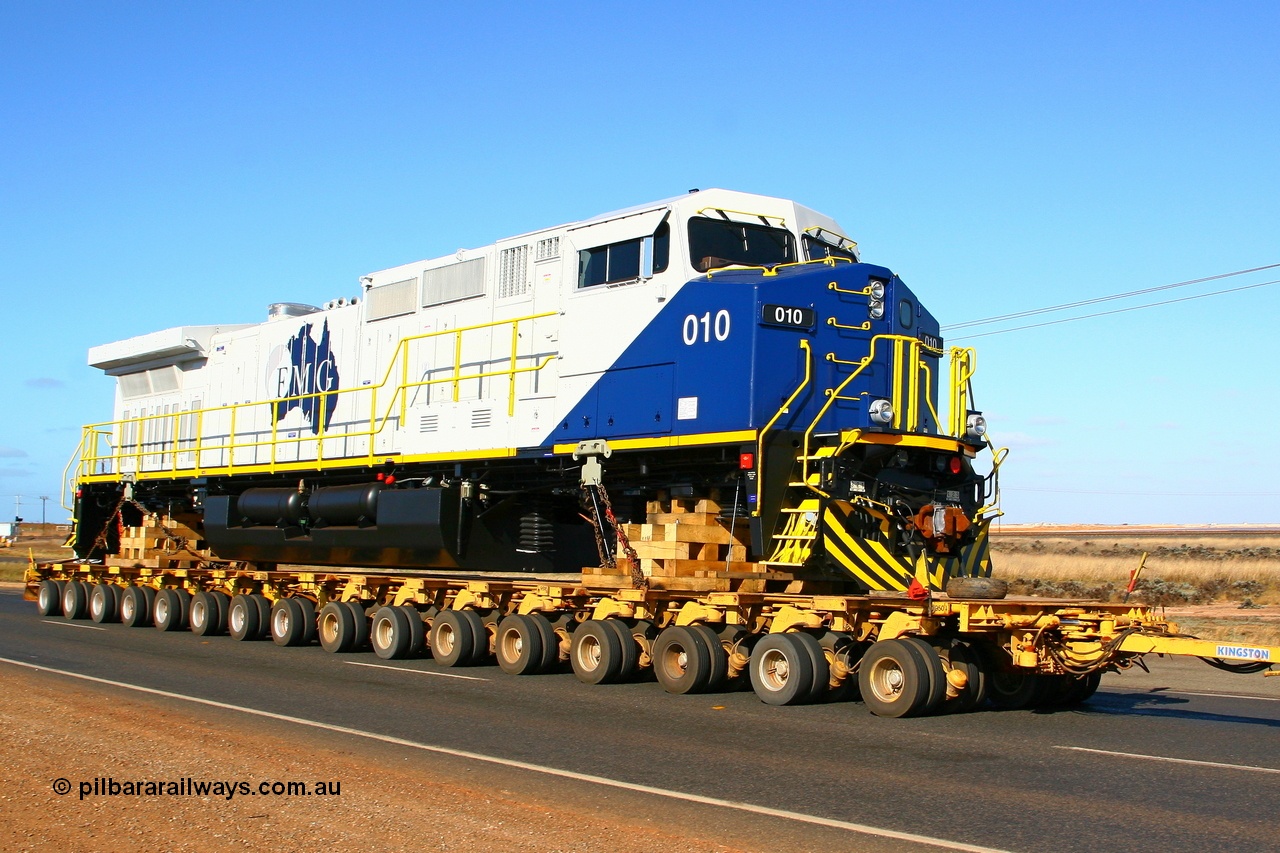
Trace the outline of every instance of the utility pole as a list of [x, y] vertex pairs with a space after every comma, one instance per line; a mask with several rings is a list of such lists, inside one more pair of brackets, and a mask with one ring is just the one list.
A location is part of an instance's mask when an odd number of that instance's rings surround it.
[[20, 495], [14, 495], [15, 503], [15, 513], [14, 518], [16, 524], [20, 519], [20, 504], [22, 496]]
[[49, 496], [40, 496], [39, 499], [42, 504], [42, 519], [41, 523], [43, 527], [47, 525], [46, 512], [46, 502], [50, 499]]

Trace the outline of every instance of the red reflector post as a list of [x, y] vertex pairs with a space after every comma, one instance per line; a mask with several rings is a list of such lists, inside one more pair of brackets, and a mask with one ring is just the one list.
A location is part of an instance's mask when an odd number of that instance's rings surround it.
[[739, 462], [740, 470], [749, 470], [754, 469], [755, 453], [746, 452], [740, 453]]

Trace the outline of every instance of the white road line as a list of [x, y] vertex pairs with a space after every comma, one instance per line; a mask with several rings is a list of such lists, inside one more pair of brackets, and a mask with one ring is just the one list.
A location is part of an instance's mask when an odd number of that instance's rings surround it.
[[361, 662], [351, 661], [345, 661], [346, 664], [375, 668], [384, 669], [415, 674], [430, 676], [451, 678], [475, 681], [487, 682], [491, 679], [480, 677], [468, 676], [457, 674], [410, 669], [402, 667]]
[[724, 808], [895, 840], [904, 841], [967, 853], [1010, 853], [1004, 850], [805, 814], [746, 803], [638, 784], [510, 759], [423, 743], [372, 732], [199, 698], [0, 657], [0, 662], [38, 671], [51, 673], [109, 686], [246, 714], [444, 755], [677, 800]]
[[103, 631], [108, 629], [98, 626], [81, 624], [73, 622], [58, 620], [46, 619], [41, 621], [46, 624], [51, 624], [63, 626]]
[[1054, 747], [1059, 749], [1128, 758], [1217, 768], [1275, 774], [1280, 774], [1280, 769], [1206, 761], [1112, 751], [1072, 746], [1059, 746]]
[[1252, 699], [1264, 701], [1280, 702], [1280, 698], [1276, 697], [1267, 697], [1251, 695], [1229, 694], [1222, 693], [1179, 691], [1165, 690], [1167, 691], [1160, 691], [1160, 695], [1165, 695], [1169, 694], [1191, 696], [1199, 696], [1223, 698], [1244, 699]]

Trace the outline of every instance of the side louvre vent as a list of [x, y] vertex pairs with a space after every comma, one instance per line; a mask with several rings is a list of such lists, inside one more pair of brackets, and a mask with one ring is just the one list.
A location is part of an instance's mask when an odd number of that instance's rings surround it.
[[423, 308], [445, 303], [485, 295], [485, 259], [483, 257], [423, 271]]
[[366, 316], [369, 321], [374, 321], [415, 312], [418, 278], [409, 279], [373, 288], [368, 291]]
[[424, 434], [437, 432], [439, 428], [439, 414], [427, 414], [421, 416], [419, 426], [420, 433]]
[[471, 416], [471, 426], [473, 429], [486, 428], [490, 426], [492, 421], [492, 413], [490, 409], [477, 409], [472, 411]]
[[529, 247], [525, 245], [508, 248], [501, 251], [499, 259], [499, 271], [497, 289], [497, 297], [503, 298], [521, 295], [527, 292], [528, 286], [526, 273]]

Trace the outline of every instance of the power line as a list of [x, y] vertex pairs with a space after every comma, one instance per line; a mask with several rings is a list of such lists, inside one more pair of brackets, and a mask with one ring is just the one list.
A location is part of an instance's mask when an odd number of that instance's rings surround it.
[[963, 335], [951, 341], [968, 340], [1023, 330], [1051, 326], [1081, 320], [1124, 313], [1231, 293], [1268, 286], [1280, 283], [1279, 279], [1254, 284], [1168, 300], [1083, 315], [970, 335]]
[[1149, 288], [1094, 298], [1043, 308], [1024, 311], [971, 321], [941, 326], [944, 332], [1032, 316], [1096, 304], [1213, 281], [1270, 269], [1280, 268], [1280, 263], [1267, 265]]

